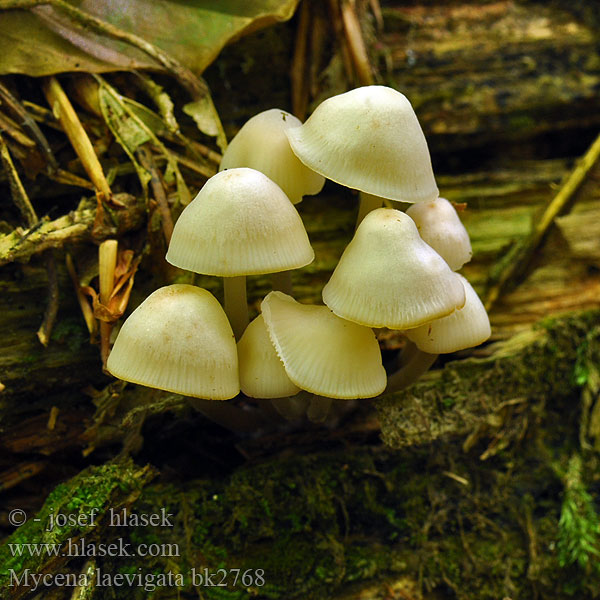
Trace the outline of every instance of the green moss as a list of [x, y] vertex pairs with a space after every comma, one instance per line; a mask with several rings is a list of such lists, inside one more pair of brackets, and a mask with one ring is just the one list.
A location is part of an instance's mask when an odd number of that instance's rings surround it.
[[[27, 569], [34, 573], [40, 572], [53, 558], [43, 551], [40, 556], [31, 556], [26, 549], [26, 544], [63, 544], [70, 538], [76, 538], [91, 532], [95, 522], [109, 506], [114, 507], [119, 505], [119, 498], [123, 496], [123, 485], [127, 496], [134, 486], [140, 487], [147, 478], [148, 470], [134, 467], [131, 463], [125, 464], [108, 464], [100, 467], [88, 468], [68, 483], [57, 486], [48, 497], [40, 511], [14, 532], [0, 548], [0, 564], [4, 568], [0, 575], [0, 589], [9, 582], [12, 571], [17, 575]], [[58, 515], [65, 520], [65, 524], [58, 524], [56, 520]]]

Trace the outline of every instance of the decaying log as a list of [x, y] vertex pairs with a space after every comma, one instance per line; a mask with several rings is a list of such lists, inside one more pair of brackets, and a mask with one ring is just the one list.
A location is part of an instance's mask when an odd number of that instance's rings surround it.
[[[576, 369], [582, 366], [577, 362], [583, 359], [582, 350], [592, 341], [600, 336], [600, 309], [587, 312], [571, 313], [568, 317], [543, 320], [534, 328], [486, 348], [484, 358], [469, 358], [450, 362], [424, 377], [407, 391], [387, 396], [376, 402], [385, 444], [397, 448], [431, 443], [441, 438], [464, 436], [467, 450], [481, 437], [501, 437], [504, 425], [514, 426], [513, 417], [515, 411], [522, 412], [540, 410], [546, 400], [552, 398], [556, 401], [576, 395], [582, 387], [576, 376]], [[509, 433], [503, 443], [511, 442]]]
[[[597, 43], [600, 21], [592, 3], [554, 2], [455, 0], [433, 0], [421, 3], [390, 0], [382, 3], [383, 31], [377, 31], [369, 20], [361, 23], [371, 61], [379, 70], [379, 81], [405, 93], [415, 108], [437, 162], [434, 166], [438, 172], [455, 163], [457, 151], [486, 147], [483, 155], [492, 157], [489, 144], [525, 140], [544, 133], [558, 134], [550, 144], [560, 147], [565, 141], [568, 130], [581, 133], [600, 125], [599, 97], [600, 59]], [[291, 110], [291, 101], [288, 87], [288, 61], [293, 52], [293, 32], [287, 23], [249, 37], [227, 48], [205, 74], [228, 131], [233, 134], [251, 115], [274, 106]], [[325, 98], [347, 89], [342, 61], [338, 55], [312, 58], [322, 64], [309, 113]], [[225, 77], [239, 93], [232, 94], [220, 84]], [[334, 33], [329, 32], [330, 44], [334, 43]], [[523, 147], [513, 146], [521, 154]]]
[[[438, 442], [396, 451], [381, 446], [375, 438], [357, 445], [327, 439], [327, 431], [316, 432], [314, 446], [304, 448], [288, 436], [293, 448], [218, 475], [213, 472], [224, 468], [218, 455], [199, 454], [197, 445], [190, 456], [173, 456], [174, 464], [191, 463], [199, 475], [144, 484], [150, 473], [127, 462], [91, 468], [54, 490], [38, 514], [0, 546], [0, 559], [6, 570], [0, 576], [8, 600], [22, 597], [38, 573], [53, 573], [37, 592], [49, 592], [58, 576], [78, 576], [87, 569], [104, 576], [103, 584], [93, 577], [77, 579], [80, 591], [100, 600], [112, 597], [143, 600], [156, 584], [162, 598], [192, 599], [206, 593], [212, 582], [201, 581], [198, 575], [218, 572], [227, 584], [227, 598], [255, 597], [260, 600], [299, 599], [303, 600], [380, 598], [359, 589], [385, 590], [384, 598], [432, 600], [448, 596], [448, 587], [459, 600], [515, 597], [568, 598], [567, 587], [575, 582], [582, 597], [592, 598], [600, 582], [597, 573], [559, 567], [561, 475], [576, 445], [578, 412], [574, 395], [531, 404], [512, 397], [499, 412], [489, 414], [488, 431], [481, 431], [466, 444]], [[82, 538], [88, 553], [85, 565], [80, 556], [62, 555], [57, 559], [14, 557], [14, 547], [31, 542], [60, 544], [62, 548], [82, 548]], [[129, 520], [129, 526], [114, 526], [125, 502], [129, 515], [157, 515], [152, 525]], [[68, 516], [77, 524], [45, 532], [50, 513]], [[102, 544], [125, 548], [128, 555], [104, 556], [94, 550]], [[113, 583], [120, 572], [135, 575], [131, 582]], [[67, 598], [72, 590], [56, 586], [57, 599]], [[155, 544], [152, 559], [137, 551]], [[234, 583], [236, 568], [247, 577]], [[494, 436], [505, 418], [503, 436]], [[559, 342], [559, 353], [565, 349], [566, 337]], [[590, 344], [598, 351], [598, 336]], [[132, 493], [140, 497], [129, 505]], [[96, 526], [88, 526], [93, 513]]]

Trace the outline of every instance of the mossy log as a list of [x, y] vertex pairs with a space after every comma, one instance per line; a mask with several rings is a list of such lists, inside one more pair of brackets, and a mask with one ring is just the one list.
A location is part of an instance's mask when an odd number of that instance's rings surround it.
[[502, 139], [521, 139], [545, 132], [598, 126], [598, 113], [591, 107], [598, 92], [600, 57], [596, 43], [599, 21], [591, 4], [521, 2], [507, 0], [499, 2], [429, 2], [425, 5], [388, 4], [383, 11], [385, 27], [379, 47], [382, 59], [388, 58], [389, 70], [386, 79], [405, 92], [412, 101], [433, 144], [443, 145], [447, 149], [488, 143]]
[[[566, 565], [559, 550], [569, 534], [559, 523], [564, 471], [579, 446], [578, 391], [567, 376], [556, 395], [524, 401], [509, 394], [505, 407], [489, 406], [488, 431], [471, 424], [478, 433], [468, 444], [443, 439], [395, 452], [371, 440], [358, 446], [329, 439], [326, 431], [317, 432], [321, 448], [301, 447], [301, 437], [284, 436], [295, 448], [244, 465], [221, 477], [157, 480], [142, 486], [151, 473], [128, 462], [90, 468], [54, 491], [37, 515], [0, 546], [0, 558], [6, 570], [0, 577], [0, 587], [8, 600], [19, 598], [38, 583], [35, 593], [59, 599], [70, 597], [143, 599], [151, 592], [154, 598], [267, 599], [382, 598], [431, 600], [442, 597], [469, 599], [541, 597], [555, 600], [568, 597], [595, 598], [600, 582], [598, 570]], [[61, 557], [14, 557], [15, 548], [34, 542], [59, 544]], [[580, 337], [559, 336], [555, 352], [567, 359], [576, 354]], [[585, 482], [598, 481], [598, 462], [591, 455], [585, 462]], [[51, 514], [71, 516], [72, 524], [47, 531]], [[576, 330], [583, 336], [583, 324], [598, 323], [598, 312], [577, 318]], [[547, 332], [567, 331], [574, 324], [570, 318], [554, 323]], [[439, 408], [461, 419], [461, 402], [455, 401]], [[515, 366], [512, 357], [497, 357], [497, 372]], [[598, 356], [600, 335], [587, 339], [592, 355]], [[99, 547], [121, 548], [120, 556], [102, 556]], [[151, 525], [141, 523], [134, 515], [157, 515]], [[123, 506], [129, 506], [128, 526], [123, 526]], [[140, 556], [152, 546], [154, 556]], [[139, 498], [130, 505], [132, 489]], [[41, 582], [33, 575], [49, 573]]]
[[[515, 424], [515, 414], [528, 414], [534, 406], [540, 408], [549, 397], [556, 401], [574, 396], [582, 387], [576, 372], [586, 363], [589, 343], [600, 336], [600, 311], [595, 310], [558, 318], [548, 318], [530, 329], [486, 348], [485, 357], [451, 361], [422, 378], [407, 391], [389, 395], [376, 402], [384, 441], [390, 447], [398, 448], [432, 443], [441, 438], [463, 436], [465, 449], [470, 449], [480, 437], [493, 437], [493, 442], [482, 456], [484, 458], [500, 450], [520, 433]], [[596, 438], [600, 431], [591, 433]], [[526, 419], [521, 425], [527, 427]]]

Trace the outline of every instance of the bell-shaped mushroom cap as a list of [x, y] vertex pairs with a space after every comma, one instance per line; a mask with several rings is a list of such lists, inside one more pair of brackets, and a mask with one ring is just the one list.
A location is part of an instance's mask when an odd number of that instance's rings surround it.
[[408, 329], [447, 315], [464, 304], [465, 298], [464, 288], [459, 278], [436, 252], [421, 239], [413, 220], [404, 213], [394, 209], [380, 208], [369, 213], [360, 224], [323, 291], [324, 302], [340, 317], [371, 327], [387, 327], [393, 329]]
[[416, 203], [409, 207], [406, 212], [415, 222], [422, 239], [442, 256], [454, 271], [460, 269], [465, 263], [469, 262], [472, 256], [472, 251], [469, 236], [454, 207], [448, 200], [440, 197], [433, 201]]
[[488, 339], [491, 334], [490, 322], [486, 311], [476, 292], [465, 278], [458, 274], [457, 275], [463, 282], [466, 294], [466, 299], [464, 307], [443, 318], [431, 322], [405, 332], [406, 336], [422, 351], [433, 354], [448, 353], [476, 346]]
[[288, 397], [296, 394], [301, 390], [288, 377], [282, 362], [279, 358], [272, 343], [264, 323], [263, 316], [259, 315], [248, 326], [238, 343], [238, 352], [240, 379], [240, 384], [242, 392], [249, 397], [270, 399]]
[[270, 273], [298, 268], [309, 264], [315, 257], [302, 221], [296, 209], [281, 189], [264, 174], [249, 168], [236, 168], [218, 173], [209, 179], [192, 202], [185, 208], [176, 223], [166, 257], [167, 261], [178, 267], [199, 273], [227, 277]]
[[438, 195], [426, 140], [410, 102], [403, 94], [385, 86], [365, 86], [330, 98], [321, 103], [301, 127], [285, 130], [293, 151], [305, 165], [329, 179], [348, 187], [388, 199], [409, 202], [434, 200]]
[[312, 195], [320, 192], [326, 179], [305, 166], [292, 151], [284, 130], [293, 127], [299, 127], [302, 123], [298, 118], [280, 109], [270, 109], [254, 116], [246, 122], [229, 144], [223, 155], [219, 170], [241, 167], [249, 167], [262, 172], [281, 187], [293, 204], [299, 203], [304, 195]]
[[282, 292], [270, 292], [260, 306], [269, 335], [290, 379], [300, 388], [325, 397], [345, 399], [373, 397], [383, 392], [386, 385], [386, 376], [378, 343], [371, 329], [343, 320], [332, 313], [327, 307], [301, 304]]
[[161, 288], [152, 293], [127, 319], [120, 330], [107, 362], [107, 369], [113, 375], [123, 380], [180, 394], [208, 399], [221, 400], [230, 399], [239, 393], [238, 360], [234, 336], [224, 312], [217, 300], [207, 290], [184, 284], [176, 284]]

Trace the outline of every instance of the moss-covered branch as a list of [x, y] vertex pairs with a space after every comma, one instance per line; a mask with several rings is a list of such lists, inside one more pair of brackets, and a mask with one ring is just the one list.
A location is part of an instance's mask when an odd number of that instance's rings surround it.
[[465, 443], [469, 448], [482, 435], [501, 431], [508, 413], [517, 406], [531, 409], [548, 398], [563, 398], [575, 393], [580, 386], [574, 375], [578, 357], [591, 331], [600, 329], [600, 312], [596, 310], [543, 321], [530, 331], [524, 332], [505, 342], [493, 346], [490, 356], [483, 358], [472, 358], [450, 362], [441, 369], [433, 371], [409, 389], [386, 397], [377, 402], [383, 437], [387, 445], [397, 448], [430, 443], [436, 440], [460, 436], [471, 436]]

